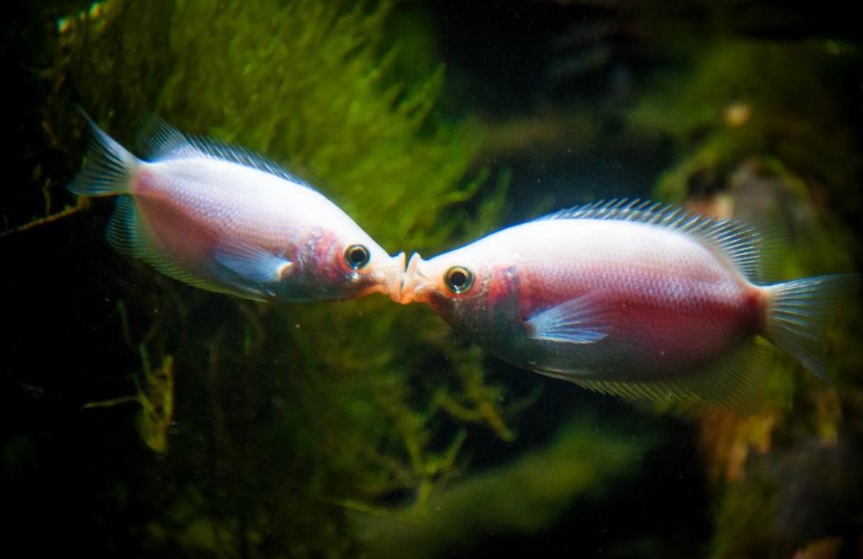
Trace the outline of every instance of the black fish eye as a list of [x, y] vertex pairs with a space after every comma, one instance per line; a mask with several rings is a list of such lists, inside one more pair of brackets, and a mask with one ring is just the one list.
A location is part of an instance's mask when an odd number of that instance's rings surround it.
[[447, 271], [444, 277], [446, 287], [454, 294], [460, 294], [466, 292], [472, 287], [474, 280], [473, 273], [467, 268], [460, 266], [454, 266]]
[[365, 246], [358, 244], [354, 244], [347, 247], [344, 254], [344, 259], [347, 266], [353, 270], [357, 270], [362, 268], [368, 264], [370, 260], [370, 252]]

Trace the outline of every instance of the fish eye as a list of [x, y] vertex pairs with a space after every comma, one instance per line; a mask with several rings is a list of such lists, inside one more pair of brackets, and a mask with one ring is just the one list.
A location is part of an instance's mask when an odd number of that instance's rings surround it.
[[447, 271], [444, 277], [444, 281], [447, 288], [454, 294], [460, 294], [466, 292], [472, 287], [474, 280], [474, 275], [470, 270], [462, 266], [454, 266]]
[[348, 267], [353, 270], [357, 270], [362, 268], [368, 264], [370, 260], [370, 253], [367, 247], [360, 244], [354, 244], [347, 247], [344, 254], [344, 260]]

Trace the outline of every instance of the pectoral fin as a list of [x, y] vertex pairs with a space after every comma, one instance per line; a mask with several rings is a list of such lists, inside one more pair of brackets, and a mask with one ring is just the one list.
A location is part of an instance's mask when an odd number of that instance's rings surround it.
[[294, 265], [292, 261], [284, 257], [273, 254], [262, 249], [246, 245], [232, 245], [219, 248], [214, 255], [215, 260], [220, 264], [242, 278], [252, 283], [261, 284], [277, 283], [289, 277], [293, 270]]
[[571, 299], [535, 314], [527, 322], [531, 337], [535, 339], [557, 342], [581, 344], [594, 343], [606, 337], [612, 328], [610, 311], [604, 303], [597, 296], [590, 293]]

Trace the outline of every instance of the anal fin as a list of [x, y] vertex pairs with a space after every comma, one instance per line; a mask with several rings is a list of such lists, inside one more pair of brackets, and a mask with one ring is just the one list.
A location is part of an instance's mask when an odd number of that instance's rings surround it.
[[766, 358], [771, 347], [763, 340], [753, 337], [715, 362], [702, 369], [670, 379], [637, 381], [627, 380], [606, 380], [596, 376], [553, 373], [544, 373], [557, 378], [567, 380], [594, 391], [630, 399], [646, 399], [670, 403], [687, 407], [713, 403], [721, 405], [738, 414], [745, 415], [753, 413], [763, 401], [765, 380], [768, 369]]

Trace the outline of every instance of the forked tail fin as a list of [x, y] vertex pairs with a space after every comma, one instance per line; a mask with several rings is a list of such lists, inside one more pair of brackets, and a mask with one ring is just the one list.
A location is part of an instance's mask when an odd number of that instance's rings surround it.
[[843, 302], [856, 300], [856, 293], [860, 284], [860, 276], [856, 273], [819, 276], [795, 280], [774, 285], [769, 287], [770, 297], [767, 313], [766, 337], [779, 348], [791, 355], [810, 371], [824, 380], [829, 380], [826, 370], [825, 349], [825, 333], [829, 317]]
[[86, 196], [108, 196], [128, 193], [131, 182], [131, 176], [140, 161], [136, 157], [98, 127], [86, 114], [81, 111], [87, 120], [91, 131], [88, 141], [88, 149], [84, 165], [80, 172], [67, 187], [73, 193]]

